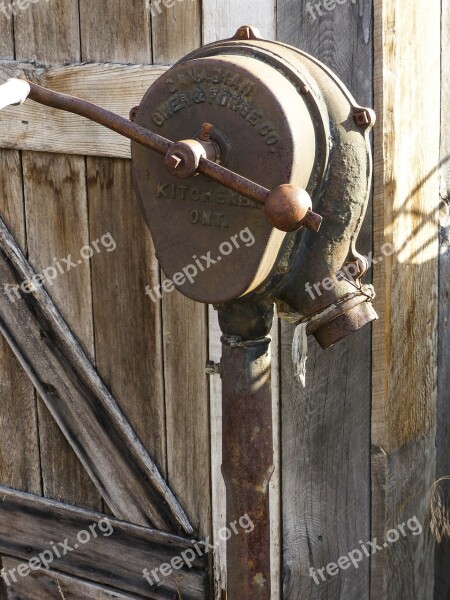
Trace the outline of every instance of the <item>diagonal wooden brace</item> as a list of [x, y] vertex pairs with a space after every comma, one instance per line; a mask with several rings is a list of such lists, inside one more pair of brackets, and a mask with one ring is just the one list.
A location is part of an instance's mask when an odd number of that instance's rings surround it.
[[4, 223], [0, 218], [0, 330], [11, 347], [65, 436], [101, 494], [117, 518], [167, 531], [190, 535], [193, 530], [185, 513], [113, 398], [45, 290], [40, 286], [34, 286], [34, 290], [16, 299], [6, 292], [10, 285], [20, 286], [23, 281], [31, 282], [35, 273]]

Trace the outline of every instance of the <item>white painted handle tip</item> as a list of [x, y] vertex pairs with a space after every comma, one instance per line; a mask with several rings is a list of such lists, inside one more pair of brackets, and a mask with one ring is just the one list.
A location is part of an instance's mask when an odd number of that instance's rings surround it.
[[30, 86], [27, 81], [19, 79], [9, 79], [6, 83], [0, 86], [0, 110], [8, 106], [22, 104], [26, 99], [30, 93]]

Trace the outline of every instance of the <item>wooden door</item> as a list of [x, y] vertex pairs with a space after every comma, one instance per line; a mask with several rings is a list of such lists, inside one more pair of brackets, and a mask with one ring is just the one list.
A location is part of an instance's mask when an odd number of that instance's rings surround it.
[[[207, 384], [204, 369], [207, 349], [206, 310], [177, 296], [154, 306], [144, 294], [144, 284], [154, 285], [160, 276], [149, 235], [136, 206], [131, 183], [128, 145], [114, 139], [95, 151], [72, 144], [73, 136], [95, 143], [96, 132], [80, 135], [80, 121], [71, 125], [72, 136], [55, 122], [56, 139], [45, 141], [49, 114], [20, 121], [37, 144], [22, 151], [1, 150], [2, 217], [25, 254], [13, 268], [3, 253], [2, 282], [20, 283], [34, 271], [40, 273], [71, 256], [77, 265], [45, 286], [52, 299], [41, 297], [3, 304], [1, 349], [2, 435], [2, 541], [3, 567], [10, 576], [4, 590], [8, 598], [81, 597], [81, 589], [86, 597], [205, 597], [209, 556], [196, 560], [192, 570], [185, 565], [163, 584], [151, 587], [141, 571], [192, 548], [191, 536], [211, 534], [209, 423]], [[12, 19], [1, 19], [1, 46], [4, 74], [16, 73], [22, 60], [26, 75], [59, 87], [54, 77], [64, 86], [72, 79], [75, 95], [96, 95], [111, 77], [120, 77], [96, 102], [111, 106], [111, 90], [121, 111], [131, 109], [161, 70], [155, 66], [121, 67], [133, 63], [140, 65], [167, 64], [201, 43], [197, 1], [181, 6], [176, 14], [179, 26], [164, 27], [165, 13], [151, 22], [150, 8], [144, 3], [56, 1], [51, 5], [43, 2], [19, 11]], [[102, 513], [116, 516], [111, 537], [100, 535], [55, 561], [49, 575], [43, 570], [20, 576], [12, 569], [45, 551], [44, 545], [73, 537], [87, 525], [100, 521]], [[114, 252], [103, 247], [93, 260], [80, 258], [80, 249], [106, 237], [114, 241]], [[3, 248], [15, 246], [3, 226]], [[83, 63], [109, 63], [82, 67]], [[64, 328], [63, 318], [75, 337]]]

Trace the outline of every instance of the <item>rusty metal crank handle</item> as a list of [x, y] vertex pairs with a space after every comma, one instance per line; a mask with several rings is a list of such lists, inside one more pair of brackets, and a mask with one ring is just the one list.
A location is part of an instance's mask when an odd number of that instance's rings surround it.
[[279, 186], [272, 191], [228, 169], [198, 152], [198, 148], [202, 143], [198, 140], [189, 140], [175, 143], [118, 115], [87, 101], [50, 90], [23, 79], [11, 79], [0, 87], [0, 109], [7, 106], [21, 104], [28, 98], [43, 105], [73, 113], [91, 120], [166, 157], [166, 165], [171, 174], [183, 177], [201, 173], [220, 184], [255, 201], [265, 205], [266, 216], [271, 224], [282, 231], [294, 231], [302, 226], [318, 232], [323, 218], [312, 211], [312, 202], [307, 192], [301, 188], [287, 184]]

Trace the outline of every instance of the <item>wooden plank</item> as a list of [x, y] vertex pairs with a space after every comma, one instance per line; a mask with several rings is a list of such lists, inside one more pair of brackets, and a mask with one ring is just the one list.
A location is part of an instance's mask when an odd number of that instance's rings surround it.
[[[11, 107], [0, 111], [0, 147], [68, 154], [130, 158], [130, 142], [125, 138], [83, 118], [27, 101], [20, 107]], [[4, 61], [0, 65], [0, 84], [10, 77], [22, 75], [38, 84], [63, 93], [80, 97], [95, 103], [128, 119], [130, 109], [139, 103], [149, 87], [167, 69], [160, 67], [135, 65], [95, 64], [82, 65], [78, 64], [37, 67], [29, 63]]]
[[[165, 395], [166, 400], [167, 454], [167, 475], [169, 484], [187, 512], [196, 532], [204, 536], [211, 535], [211, 468], [210, 425], [207, 378], [205, 372], [205, 365], [207, 357], [207, 308], [186, 298], [176, 291], [163, 296], [162, 305]], [[156, 64], [166, 64], [200, 46], [200, 0], [191, 0], [181, 3], [175, 3], [173, 12], [165, 12], [152, 21], [153, 59]], [[159, 24], [166, 22], [167, 33]], [[186, 23], [179, 17], [186, 16]]]
[[93, 300], [95, 319], [96, 364], [98, 372], [114, 396], [139, 438], [158, 466], [163, 475], [166, 471], [166, 447], [161, 318], [161, 304], [152, 303], [145, 294], [145, 285], [156, 286], [159, 281], [159, 269], [150, 235], [133, 194], [130, 162], [122, 159], [89, 158], [87, 164], [89, 176], [88, 180], [90, 235], [91, 239], [97, 239], [109, 231], [117, 246], [115, 251], [109, 255], [105, 252], [97, 256], [98, 260], [92, 263]]
[[239, 0], [203, 0], [203, 40], [205, 44], [232, 37], [241, 25], [251, 25], [259, 29], [260, 33], [269, 39], [275, 39], [276, 35], [276, 4], [275, 0], [252, 0], [244, 3]]
[[208, 390], [205, 369], [207, 357], [207, 324], [205, 307], [188, 299], [175, 291], [163, 297], [163, 314], [164, 374], [165, 378], [168, 470], [168, 481], [171, 488], [186, 510], [195, 531], [203, 537], [211, 534], [211, 460]]
[[[87, 202], [85, 186], [84, 159], [80, 157], [72, 157], [68, 162], [65, 157], [44, 153], [37, 154], [25, 152], [23, 156], [23, 168], [26, 220], [29, 225], [28, 244], [28, 252], [36, 272], [42, 272], [51, 265], [64, 264], [62, 260], [70, 255], [77, 266], [62, 274], [57, 270], [55, 280], [47, 282], [47, 290], [54, 302], [60, 306], [60, 311], [65, 321], [73, 323], [73, 331], [91, 360], [93, 356], [92, 321], [92, 307], [90, 289], [90, 261], [81, 257], [80, 250], [90, 245], [87, 218]], [[47, 228], [54, 235], [42, 236], [42, 227]], [[70, 181], [70, 186], [64, 183]]]
[[[47, 551], [40, 561], [48, 557], [48, 564], [59, 572], [146, 598], [172, 599], [177, 592], [185, 600], [206, 599], [206, 575], [205, 568], [206, 556], [201, 556], [191, 541], [171, 535], [117, 520], [97, 512], [86, 510], [0, 487], [0, 553], [27, 563], [33, 557], [38, 558], [42, 552]], [[161, 568], [163, 563], [170, 563], [174, 557], [181, 557], [181, 567], [164, 578], [160, 571], [156, 572], [160, 580], [159, 585], [150, 585], [143, 575], [143, 569], [148, 569], [151, 577], [152, 570]], [[23, 581], [18, 573], [6, 573], [7, 580], [14, 584], [14, 578]], [[61, 553], [59, 559], [53, 550], [52, 543]], [[186, 551], [190, 551], [185, 556], [192, 561], [184, 561], [182, 553]], [[198, 546], [201, 553], [204, 546]]]
[[[149, 2], [118, 2], [114, 0], [98, 0], [94, 3], [87, 0], [80, 0], [81, 58], [83, 62], [99, 62], [147, 64], [151, 63], [152, 47]], [[121, 90], [123, 94], [127, 94], [126, 85]], [[135, 105], [131, 104], [129, 108]]]
[[[35, 493], [41, 493], [41, 483], [37, 420], [37, 409], [34, 388], [5, 340], [0, 338], [0, 418], [2, 434], [0, 438], [0, 483]], [[19, 151], [3, 150], [0, 153], [0, 212], [16, 235], [23, 249], [26, 244], [23, 202], [21, 162]]]
[[[54, 258], [59, 259], [79, 250], [87, 241], [87, 212], [86, 197], [83, 185], [85, 178], [84, 160], [79, 157], [57, 157], [44, 153], [37, 155], [25, 152], [23, 156], [23, 175], [29, 259], [39, 270], [53, 264]], [[78, 0], [58, 0], [58, 4], [40, 3], [21, 11], [14, 22], [15, 59], [24, 61], [73, 62], [79, 60], [80, 47], [78, 9]], [[41, 471], [44, 495], [81, 505], [100, 508], [101, 498], [84, 469], [62, 434], [43, 403], [38, 400], [39, 439], [41, 455]], [[51, 289], [51, 293], [58, 303], [67, 321], [79, 337], [81, 343], [88, 353], [92, 354], [93, 344], [91, 293], [89, 277], [89, 264], [83, 260], [81, 265], [63, 277], [58, 277]]]
[[[389, 529], [413, 517], [417, 518], [426, 531], [428, 520], [428, 504], [435, 473], [437, 326], [437, 292], [439, 184], [438, 180], [440, 105], [440, 3], [415, 3], [406, 14], [398, 0], [375, 1], [375, 106], [378, 116], [375, 134], [375, 199], [374, 228], [376, 249], [386, 242], [393, 244], [396, 253], [375, 265], [374, 288], [382, 291], [374, 305], [381, 319], [374, 326], [373, 351], [373, 413], [372, 417], [373, 477], [372, 535], [383, 541]], [[407, 536], [372, 558], [371, 600], [398, 599], [408, 597], [427, 600], [433, 597], [434, 546], [432, 536], [424, 534], [419, 536]], [[426, 81], [426, 87], [411, 88], [412, 82]]]
[[[130, 162], [120, 159], [88, 158], [86, 163], [89, 204], [90, 233], [93, 240], [107, 231], [111, 232], [117, 244], [116, 250], [108, 257], [105, 253], [98, 262], [92, 265], [92, 277], [95, 331], [96, 362], [99, 373], [113, 394], [137, 435], [158, 466], [161, 473], [166, 474], [166, 446], [161, 317], [161, 306], [151, 302], [145, 294], [146, 284], [151, 288], [159, 283], [159, 269], [150, 235], [134, 196]], [[83, 60], [118, 61], [122, 63], [151, 63], [151, 35], [147, 3], [135, 3], [131, 8], [118, 0], [100, 0], [94, 5], [88, 0], [83, 0], [80, 5]], [[154, 70], [132, 68], [128, 76], [134, 82], [120, 85], [123, 106], [128, 110], [139, 103], [149, 84], [143, 85], [143, 72], [154, 77]], [[108, 14], [108, 27], [98, 27], [98, 18], [94, 14]], [[129, 97], [130, 84], [136, 91], [135, 96]], [[115, 30], [114, 41], [111, 45], [111, 30]]]
[[34, 62], [73, 62], [79, 60], [80, 40], [78, 0], [56, 0], [56, 2], [45, 2], [33, 3], [25, 10], [21, 10], [14, 20], [14, 36], [16, 59]]
[[13, 233], [22, 251], [26, 253], [26, 230], [24, 216], [23, 184], [20, 153], [12, 150], [1, 150], [0, 153], [1, 166], [0, 171], [0, 186], [1, 216]]
[[[359, 540], [370, 540], [370, 328], [364, 329], [324, 352], [313, 339], [309, 339], [306, 389], [294, 381], [291, 354], [293, 327], [283, 323], [281, 341], [282, 421], [282, 447], [283, 597], [290, 600], [306, 597], [310, 600], [327, 598], [351, 600], [369, 597], [369, 561], [360, 564], [359, 569], [347, 569], [317, 586], [309, 574], [310, 567], [321, 568], [359, 546]], [[322, 61], [340, 77], [361, 104], [370, 106], [372, 102], [372, 59], [371, 2], [337, 4], [333, 10], [314, 20], [309, 16], [306, 0], [277, 0], [278, 40], [297, 46]], [[358, 250], [366, 255], [371, 249], [372, 244], [370, 228], [371, 214], [369, 209], [358, 243]]]
[[[1, 425], [0, 448], [0, 480], [2, 484], [38, 494], [42, 493], [35, 390], [6, 341], [0, 335], [0, 421]], [[21, 155], [17, 150], [0, 150], [0, 214], [16, 237], [22, 250], [26, 252], [26, 239]], [[13, 21], [5, 18], [0, 18], [0, 57], [14, 59]]]
[[273, 408], [272, 419], [273, 427], [274, 469], [269, 486], [269, 497], [271, 521], [271, 582], [272, 586], [271, 591], [271, 600], [280, 600], [281, 588], [281, 479], [280, 432], [281, 398], [280, 347], [280, 322], [275, 312], [275, 316], [271, 334], [272, 339], [271, 346], [271, 358], [272, 362], [271, 377]]
[[[11, 291], [0, 296], [1, 315], [0, 328], [75, 452], [116, 516], [144, 524], [152, 524], [164, 530], [170, 529], [190, 533], [192, 530], [181, 508], [162, 478], [153, 462], [135, 435], [112, 397], [103, 384], [77, 341], [43, 288], [36, 284], [36, 289], [24, 298], [16, 299]], [[13, 285], [32, 280], [35, 275], [2, 222], [0, 220], [0, 282]]]
[[[211, 471], [212, 501], [212, 527], [214, 544], [216, 543], [219, 531], [227, 525], [226, 518], [226, 489], [221, 469], [222, 463], [222, 383], [219, 375], [209, 376], [211, 447]], [[208, 332], [209, 360], [220, 363], [222, 353], [221, 334], [217, 312], [213, 307], [209, 305], [208, 324]], [[215, 600], [222, 600], [226, 589], [226, 545], [222, 543], [216, 548], [214, 556], [214, 586]]]
[[186, 0], [169, 3], [156, 0], [150, 0], [149, 4], [151, 16], [154, 60], [154, 64], [172, 64], [190, 52], [201, 46], [201, 26], [202, 0]]
[[[443, 0], [441, 12], [442, 16], [441, 30], [442, 34], [441, 49], [441, 137], [440, 162], [441, 166], [440, 181], [440, 242], [439, 265], [439, 301], [438, 350], [438, 405], [436, 451], [437, 455], [436, 478], [448, 477], [450, 473], [450, 404], [449, 400], [450, 380], [450, 329], [449, 325], [450, 317], [449, 301], [450, 285], [450, 221], [449, 212], [450, 190], [450, 90], [448, 83], [450, 76], [450, 3]], [[435, 600], [450, 597], [450, 571], [448, 567], [450, 560], [450, 540], [446, 539], [436, 546], [435, 575]], [[448, 482], [443, 482], [442, 487], [447, 494], [450, 489]]]
[[[294, 599], [306, 597], [312, 600], [328, 597], [335, 599], [355, 600], [367, 597], [369, 564], [362, 562], [358, 569], [349, 569], [318, 585], [309, 575], [310, 567], [322, 568], [359, 546], [359, 540], [370, 540], [369, 497], [369, 452], [367, 447], [369, 438], [370, 393], [362, 387], [361, 378], [362, 365], [369, 365], [369, 356], [365, 347], [368, 331], [362, 330], [355, 334], [354, 340], [343, 341], [325, 353], [313, 339], [309, 339], [306, 389], [294, 381], [292, 373], [291, 343], [294, 327], [283, 323], [281, 340], [282, 422], [282, 451], [283, 581], [283, 598]], [[353, 343], [366, 352], [362, 356], [358, 355]]]
[[[85, 600], [135, 600], [139, 597], [114, 591], [105, 587], [49, 570], [32, 571], [28, 576], [17, 581], [17, 583], [12, 583], [7, 589], [7, 600], [20, 600], [24, 598], [28, 600], [46, 600], [49, 598], [58, 598], [62, 600], [77, 600], [82, 597]], [[7, 571], [18, 568], [21, 563], [15, 559], [8, 557], [3, 557], [3, 568]]]
[[[28, 252], [36, 272], [41, 273], [47, 268], [58, 263], [63, 265], [62, 259], [71, 256], [77, 263], [77, 267], [46, 283], [47, 290], [56, 304], [61, 307], [60, 311], [65, 321], [72, 324], [74, 334], [82, 345], [89, 358], [93, 360], [92, 305], [90, 289], [90, 261], [80, 259], [80, 249], [90, 244], [87, 222], [87, 202], [85, 188], [84, 158], [74, 157], [68, 162], [65, 157], [42, 153], [37, 155], [25, 152], [23, 156], [23, 170], [26, 217], [28, 229]], [[64, 500], [68, 499], [82, 506], [100, 508], [100, 498], [87, 473], [82, 467], [45, 407], [38, 403], [42, 478], [44, 496]]]
[[14, 48], [13, 25], [13, 19], [4, 18], [4, 14], [0, 20], [0, 58], [3, 60], [10, 59], [10, 60], [14, 59]]
[[[0, 422], [2, 426], [2, 434], [0, 438], [0, 483], [31, 492], [41, 493], [40, 462], [37, 423], [37, 410], [34, 388], [4, 338], [0, 335]], [[0, 149], [0, 211], [17, 238], [24, 251], [26, 247], [26, 241], [24, 217], [24, 202], [20, 152]], [[1, 19], [0, 24], [0, 58], [14, 59], [13, 19]], [[6, 598], [5, 584], [0, 582], [0, 598]], [[3, 563], [0, 556], [0, 569]], [[17, 444], [18, 439], [21, 443]]]

